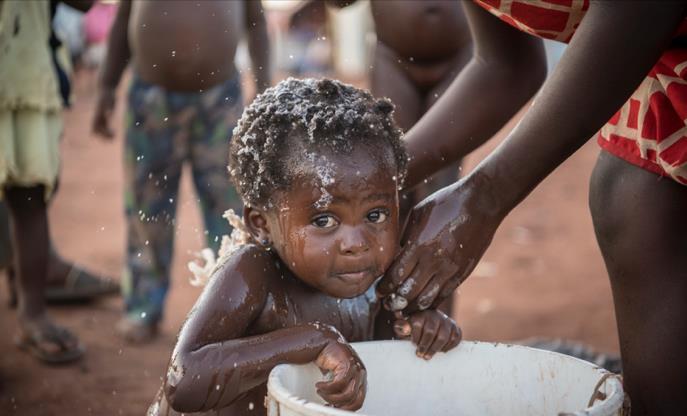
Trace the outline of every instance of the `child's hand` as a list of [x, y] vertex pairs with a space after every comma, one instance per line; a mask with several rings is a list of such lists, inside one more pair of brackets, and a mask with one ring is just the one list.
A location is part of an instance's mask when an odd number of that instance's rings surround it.
[[416, 355], [426, 360], [431, 359], [434, 354], [439, 351], [446, 352], [458, 345], [462, 336], [460, 328], [456, 325], [455, 321], [440, 311], [431, 309], [414, 313], [405, 320], [397, 320], [394, 325], [394, 330], [397, 336], [404, 338], [410, 337], [415, 345], [417, 345]]
[[314, 363], [326, 374], [330, 373], [334, 376], [326, 381], [316, 383], [317, 392], [325, 401], [338, 408], [355, 411], [361, 407], [365, 398], [367, 385], [366, 370], [360, 359], [350, 345], [340, 340], [331, 340], [320, 353]]

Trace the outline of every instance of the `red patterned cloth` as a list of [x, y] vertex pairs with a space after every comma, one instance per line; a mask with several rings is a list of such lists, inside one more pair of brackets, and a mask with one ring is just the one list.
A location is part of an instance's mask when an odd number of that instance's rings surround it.
[[[662, 55], [632, 96], [598, 133], [598, 143], [603, 149], [635, 165], [660, 175], [670, 177], [683, 185], [687, 185], [687, 48], [674, 42]], [[589, 7], [589, 0], [475, 0], [473, 1], [513, 27], [533, 35], [566, 43], [570, 41]], [[687, 36], [687, 18], [677, 30], [675, 36]]]

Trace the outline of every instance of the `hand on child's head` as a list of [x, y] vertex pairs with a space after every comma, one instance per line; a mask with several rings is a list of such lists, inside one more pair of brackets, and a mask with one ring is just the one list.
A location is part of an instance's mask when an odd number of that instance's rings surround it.
[[416, 354], [418, 357], [429, 360], [439, 351], [446, 352], [452, 349], [460, 343], [462, 335], [460, 328], [456, 325], [455, 321], [440, 311], [432, 309], [414, 313], [405, 320], [397, 320], [394, 324], [394, 331], [399, 338], [410, 338], [417, 347]]

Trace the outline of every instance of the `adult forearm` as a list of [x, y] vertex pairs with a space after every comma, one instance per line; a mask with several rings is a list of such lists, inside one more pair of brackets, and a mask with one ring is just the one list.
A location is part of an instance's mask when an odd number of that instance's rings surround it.
[[683, 19], [685, 8], [683, 2], [668, 2], [659, 4], [600, 2], [592, 5], [563, 57], [524, 118], [504, 142], [476, 168], [475, 174], [487, 179], [498, 196], [501, 209], [506, 212], [518, 204], [542, 180], [600, 129], [632, 94], [658, 59], [662, 50], [669, 42], [679, 22]]
[[179, 351], [174, 353], [165, 382], [165, 394], [172, 408], [181, 412], [196, 412], [220, 409], [229, 405], [255, 387], [265, 382], [271, 370], [277, 365], [284, 363], [305, 363], [314, 361], [322, 350], [328, 343], [337, 341], [340, 336], [332, 327], [316, 324], [306, 324], [260, 335], [205, 345], [192, 351]]
[[442, 97], [408, 133], [405, 138], [410, 157], [408, 179], [405, 187], [411, 187], [446, 166], [462, 158], [481, 145], [501, 129], [507, 122], [536, 92], [545, 78], [545, 67], [541, 64], [525, 62], [519, 65], [507, 67], [475, 57], [470, 62], [451, 85]]
[[114, 89], [116, 88], [129, 61], [130, 57], [130, 51], [128, 39], [128, 24], [131, 4], [129, 1], [125, 1], [120, 4], [120, 8], [114, 21], [109, 35], [107, 51], [103, 67], [100, 76], [100, 86], [105, 88]]

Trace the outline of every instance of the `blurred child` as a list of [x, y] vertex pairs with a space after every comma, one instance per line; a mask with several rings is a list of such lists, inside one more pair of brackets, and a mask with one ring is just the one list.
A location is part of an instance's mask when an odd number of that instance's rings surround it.
[[221, 215], [229, 208], [239, 209], [240, 201], [228, 183], [226, 170], [228, 150], [227, 139], [243, 108], [240, 74], [233, 63], [236, 47], [243, 34], [247, 34], [248, 46], [253, 63], [256, 90], [261, 92], [269, 83], [267, 30], [260, 1], [149, 2], [137, 0], [121, 2], [111, 33], [100, 85], [100, 94], [94, 118], [94, 132], [112, 138], [109, 121], [114, 105], [116, 87], [129, 60], [133, 63], [133, 74], [128, 99], [125, 154], [126, 214], [128, 223], [127, 265], [122, 282], [127, 314], [118, 324], [118, 332], [131, 342], [145, 342], [155, 336], [163, 314], [163, 308], [169, 286], [175, 228], [175, 215], [182, 167], [187, 161], [190, 165], [205, 224], [207, 244], [216, 249], [221, 235], [229, 233], [229, 227]]
[[[207, 285], [182, 328], [170, 362], [165, 382], [148, 414], [177, 414], [169, 412], [211, 412], [224, 415], [265, 415], [263, 404], [268, 373], [278, 364], [314, 362], [324, 372], [332, 372], [332, 379], [317, 384], [318, 395], [335, 407], [352, 410], [361, 408], [366, 392], [365, 366], [347, 342], [372, 340], [378, 327], [392, 322], [381, 318], [375, 283], [391, 263], [399, 247], [398, 190], [405, 175], [407, 156], [401, 141], [401, 132], [392, 120], [392, 106], [388, 100], [376, 100], [368, 93], [332, 80], [287, 80], [261, 94], [245, 111], [231, 140], [229, 169], [233, 181], [244, 202], [243, 222], [248, 235], [239, 247], [223, 247], [223, 254]], [[451, 318], [433, 309], [410, 315], [407, 321], [393, 322], [398, 336], [410, 336], [417, 345], [417, 355], [429, 360], [437, 351], [448, 351], [460, 342], [460, 332]]]
[[[50, 48], [51, 28], [51, 4], [48, 0], [38, 1], [7, 1], [0, 2], [0, 129], [0, 197], [6, 200], [12, 231], [12, 243], [17, 279], [19, 332], [15, 340], [16, 344], [44, 362], [61, 363], [76, 360], [83, 355], [84, 349], [73, 334], [52, 322], [46, 311], [44, 293], [48, 275], [49, 251], [49, 232], [47, 210], [47, 202], [55, 186], [59, 168], [59, 140], [62, 130], [62, 99]], [[80, 6], [82, 2], [72, 2]]]

